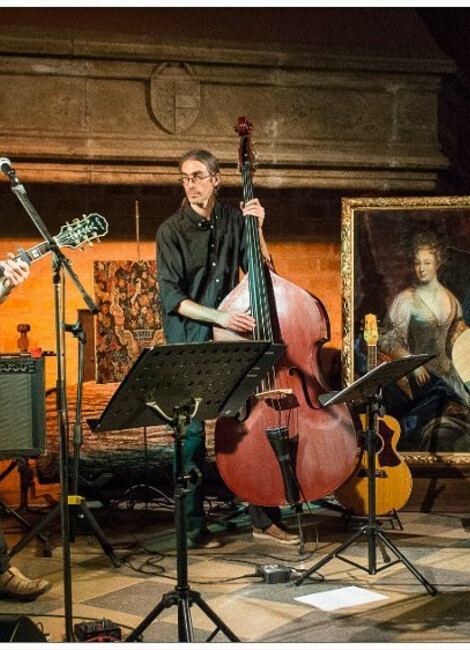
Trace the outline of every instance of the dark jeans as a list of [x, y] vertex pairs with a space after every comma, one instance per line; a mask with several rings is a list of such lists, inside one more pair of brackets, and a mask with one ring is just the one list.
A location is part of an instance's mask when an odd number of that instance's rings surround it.
[[8, 555], [8, 551], [5, 537], [1, 525], [0, 521], [0, 574], [1, 574], [8, 570], [10, 566]]
[[251, 523], [254, 527], [259, 528], [264, 530], [273, 524], [279, 525], [281, 521], [281, 512], [279, 507], [267, 507], [250, 504], [249, 509], [249, 514]]
[[[194, 470], [202, 476], [203, 468], [206, 452], [204, 422], [195, 420], [187, 427], [186, 432], [184, 451], [184, 457], [186, 472], [188, 473]], [[185, 497], [186, 507], [187, 527], [188, 531], [205, 528], [207, 524], [203, 507], [204, 497], [202, 480], [198, 486], [191, 483], [191, 488]], [[276, 507], [266, 507], [250, 505], [249, 510], [250, 519], [253, 526], [264, 529], [268, 527], [273, 523], [278, 524], [281, 519], [280, 509]]]

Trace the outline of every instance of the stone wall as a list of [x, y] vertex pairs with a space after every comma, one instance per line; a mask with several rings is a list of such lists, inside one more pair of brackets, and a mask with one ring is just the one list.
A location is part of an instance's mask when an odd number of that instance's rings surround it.
[[438, 173], [449, 166], [439, 147], [437, 106], [442, 74], [453, 71], [453, 63], [443, 55], [416, 57], [314, 52], [288, 43], [281, 50], [270, 44], [207, 43], [187, 40], [180, 44], [121, 36], [117, 38], [64, 30], [52, 33], [31, 29], [6, 30], [0, 26], [0, 129], [2, 152], [17, 163], [17, 170], [25, 181], [142, 184], [165, 184], [177, 182], [176, 160], [189, 148], [201, 146], [212, 149], [227, 168], [226, 183], [239, 184], [235, 166], [237, 142], [232, 128], [243, 114], [255, 125], [253, 133], [260, 155], [257, 183], [269, 187], [352, 188], [383, 192], [434, 192]]

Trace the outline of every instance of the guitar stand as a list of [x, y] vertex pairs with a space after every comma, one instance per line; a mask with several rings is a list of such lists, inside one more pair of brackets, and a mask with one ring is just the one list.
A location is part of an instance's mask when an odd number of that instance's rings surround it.
[[[376, 509], [376, 456], [377, 450], [375, 429], [381, 401], [382, 388], [387, 386], [433, 357], [434, 355], [411, 355], [402, 359], [382, 364], [350, 386], [331, 398], [328, 394], [327, 400], [321, 401], [324, 406], [344, 401], [353, 401], [359, 387], [361, 397], [367, 400], [367, 419], [366, 448], [368, 455], [368, 492], [369, 512], [367, 524], [363, 526], [349, 539], [300, 576], [295, 582], [297, 586], [333, 559], [337, 558], [353, 566], [373, 575], [400, 562], [407, 568], [432, 596], [437, 595], [437, 589], [427, 581], [424, 577], [396, 546], [384, 534], [377, 520]], [[368, 565], [365, 567], [343, 556], [343, 552], [365, 535], [368, 538]], [[385, 564], [381, 567], [377, 567], [377, 544], [381, 548], [387, 548], [398, 558], [392, 561], [387, 554], [382, 552]], [[408, 365], [400, 362], [409, 361]]]
[[264, 341], [239, 342], [174, 344], [158, 346], [144, 350], [132, 367], [98, 421], [90, 424], [94, 432], [144, 427], [164, 423], [172, 425], [174, 433], [174, 467], [175, 487], [174, 491], [176, 540], [177, 584], [175, 589], [164, 594], [160, 601], [127, 638], [125, 642], [140, 641], [142, 632], [166, 609], [176, 606], [178, 611], [178, 641], [193, 642], [194, 636], [190, 608], [196, 604], [216, 626], [206, 641], [211, 641], [220, 630], [231, 642], [240, 640], [203, 599], [199, 593], [190, 589], [188, 581], [187, 534], [185, 504], [189, 477], [184, 465], [184, 443], [187, 427], [196, 416], [198, 420], [215, 419], [218, 415], [235, 416], [285, 349], [285, 346]]

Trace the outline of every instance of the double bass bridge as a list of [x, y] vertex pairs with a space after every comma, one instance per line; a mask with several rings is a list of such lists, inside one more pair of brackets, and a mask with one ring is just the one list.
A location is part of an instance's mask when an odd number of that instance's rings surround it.
[[255, 394], [255, 398], [260, 401], [264, 401], [268, 406], [277, 410], [288, 410], [299, 406], [298, 400], [292, 388], [276, 388], [256, 393]]

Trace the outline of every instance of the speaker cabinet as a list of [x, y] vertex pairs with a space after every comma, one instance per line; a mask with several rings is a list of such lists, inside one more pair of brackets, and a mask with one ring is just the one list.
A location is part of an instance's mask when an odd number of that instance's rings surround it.
[[10, 616], [0, 615], [0, 642], [48, 642], [46, 637], [30, 618], [23, 616]]
[[46, 440], [45, 394], [44, 361], [43, 357], [36, 358], [28, 356], [0, 356], [0, 458], [8, 458], [20, 456], [38, 457], [45, 452]]

